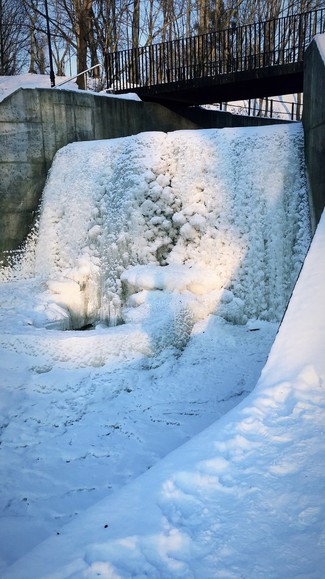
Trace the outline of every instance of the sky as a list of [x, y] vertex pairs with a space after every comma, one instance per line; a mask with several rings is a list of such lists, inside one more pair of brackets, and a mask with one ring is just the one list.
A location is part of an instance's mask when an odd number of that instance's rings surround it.
[[300, 123], [274, 127], [145, 133], [125, 138], [67, 145], [57, 153], [43, 194], [38, 226], [31, 236], [22, 259], [0, 272], [0, 361], [1, 369], [0, 422], [1, 428], [0, 571], [3, 578], [151, 577], [156, 578], [322, 578], [325, 561], [324, 494], [324, 345], [325, 312], [323, 307], [325, 224], [324, 215], [311, 243], [307, 189], [303, 163], [303, 131]]

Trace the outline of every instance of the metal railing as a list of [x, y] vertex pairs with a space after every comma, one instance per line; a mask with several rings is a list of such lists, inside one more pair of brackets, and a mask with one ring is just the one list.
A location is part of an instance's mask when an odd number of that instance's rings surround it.
[[198, 79], [268, 67], [302, 62], [304, 53], [314, 35], [325, 31], [325, 8], [317, 10], [227, 29], [193, 37], [189, 37], [162, 43], [106, 54], [107, 88], [118, 92], [164, 84], [184, 82]]
[[84, 82], [85, 90], [87, 90], [87, 74], [93, 70], [99, 67], [103, 66], [99, 63], [95, 65], [61, 82], [55, 85], [55, 88], [57, 88], [64, 85], [65, 84], [74, 80], [81, 76], [85, 77], [84, 78]]
[[217, 106], [220, 111], [229, 112], [234, 114], [245, 115], [256, 117], [268, 118], [292, 121], [301, 121], [303, 112], [303, 103], [298, 101], [286, 101], [267, 98], [261, 99], [249, 99], [240, 103], [242, 104], [231, 102], [217, 103]]

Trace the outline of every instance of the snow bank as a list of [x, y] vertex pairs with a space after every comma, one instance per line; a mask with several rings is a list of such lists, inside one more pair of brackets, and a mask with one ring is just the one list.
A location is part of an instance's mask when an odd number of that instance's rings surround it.
[[[324, 365], [322, 353], [324, 313], [322, 306], [324, 222], [320, 225], [275, 346], [255, 393], [243, 404], [154, 468], [150, 467], [234, 405], [254, 387], [276, 328], [266, 320], [280, 320], [309, 244], [310, 231], [303, 163], [303, 134], [300, 125], [276, 127], [147, 134], [109, 141], [68, 145], [57, 154], [43, 197], [38, 234], [30, 241], [24, 258], [10, 271], [2, 271], [0, 320], [2, 493], [0, 530], [2, 575], [9, 578], [38, 577], [182, 577], [240, 577], [319, 577], [318, 570], [323, 568], [323, 549], [322, 444]], [[53, 537], [7, 570], [7, 566], [49, 535]], [[90, 332], [60, 331], [92, 322], [98, 325]], [[110, 496], [82, 516], [83, 510], [111, 492]], [[74, 524], [60, 528], [79, 514]]]
[[[26, 73], [27, 74], [8, 76], [0, 76], [0, 102], [12, 93], [20, 88], [51, 88], [51, 84], [49, 75], [45, 75]], [[68, 82], [62, 86], [62, 89], [69, 90], [79, 90], [74, 80]], [[58, 83], [68, 79], [64, 77], [55, 77]]]
[[[0, 76], [0, 102], [12, 93], [20, 88], [51, 88], [51, 84], [49, 75], [33, 74], [28, 73], [24, 74], [11, 76]], [[50, 90], [59, 90], [80, 91], [76, 83], [76, 79], [67, 77], [55, 76], [56, 86]], [[111, 98], [121, 98], [129, 100], [141, 100], [136, 94], [131, 92], [123, 95], [115, 95], [106, 91], [100, 92], [101, 96]], [[96, 81], [93, 79], [88, 79], [89, 86], [86, 92], [94, 92], [98, 95], [98, 90], [96, 90]], [[94, 91], [92, 91], [92, 83]]]
[[[309, 244], [308, 205], [303, 167], [303, 133], [300, 124], [282, 127], [187, 131], [171, 133], [146, 133], [131, 137], [91, 143], [74, 143], [60, 150], [55, 159], [44, 191], [33, 274], [48, 279], [48, 303], [55, 303], [67, 313], [62, 318], [62, 330], [68, 318], [71, 328], [98, 321], [114, 325], [127, 320], [130, 304], [137, 305], [130, 294], [147, 289], [147, 300], [155, 298], [152, 292], [161, 291], [180, 296], [181, 308], [196, 321], [212, 312], [239, 323], [255, 318], [279, 321], [282, 316]], [[48, 321], [44, 310], [44, 325], [51, 325], [53, 306]], [[60, 324], [59, 313], [55, 323]]]
[[325, 280], [324, 256], [325, 238], [325, 215], [323, 215], [274, 345], [256, 389], [246, 400], [216, 423], [170, 455], [132, 483], [79, 516], [77, 521], [61, 529], [60, 534], [41, 544], [4, 574], [4, 579], [43, 578], [81, 578], [101, 576], [125, 579], [131, 577], [196, 577], [237, 579], [241, 577], [292, 579], [299, 577], [322, 579], [325, 564], [324, 533], [325, 500], [323, 467], [325, 456], [323, 432], [325, 416], [325, 361], [323, 353], [325, 317], [323, 298]]

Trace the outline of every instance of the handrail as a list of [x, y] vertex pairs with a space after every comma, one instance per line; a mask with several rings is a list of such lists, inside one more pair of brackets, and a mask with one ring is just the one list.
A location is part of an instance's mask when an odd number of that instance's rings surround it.
[[[303, 103], [301, 102], [279, 100], [267, 98], [268, 99], [263, 99], [262, 106], [256, 105], [256, 101], [260, 99], [247, 99], [247, 105], [243, 104], [237, 104], [233, 102], [218, 103], [219, 110], [224, 112], [228, 111], [233, 114], [246, 115], [256, 117], [297, 121], [302, 121]], [[279, 110], [279, 106], [283, 106], [283, 110]]]
[[67, 79], [57, 84], [55, 88], [59, 87], [77, 78], [82, 75], [84, 75], [85, 81], [85, 87], [86, 85], [86, 74], [91, 71], [98, 67], [102, 67], [102, 64], [98, 63], [97, 64], [79, 73], [74, 76]]
[[106, 54], [107, 88], [120, 93], [136, 88], [146, 88], [165, 84], [186, 83], [193, 80], [268, 67], [302, 62], [304, 52], [315, 34], [325, 32], [325, 8], [311, 11], [213, 32], [193, 37], [187, 37], [171, 41]]

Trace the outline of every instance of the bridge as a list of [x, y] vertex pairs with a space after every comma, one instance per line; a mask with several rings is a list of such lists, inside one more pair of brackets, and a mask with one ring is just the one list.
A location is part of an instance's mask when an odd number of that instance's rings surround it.
[[216, 31], [196, 36], [111, 53], [106, 56], [107, 88], [118, 94], [135, 91], [143, 101], [158, 101], [163, 104], [188, 105], [195, 105], [274, 96], [303, 92], [303, 55], [314, 35], [325, 32], [325, 8], [308, 12]]

